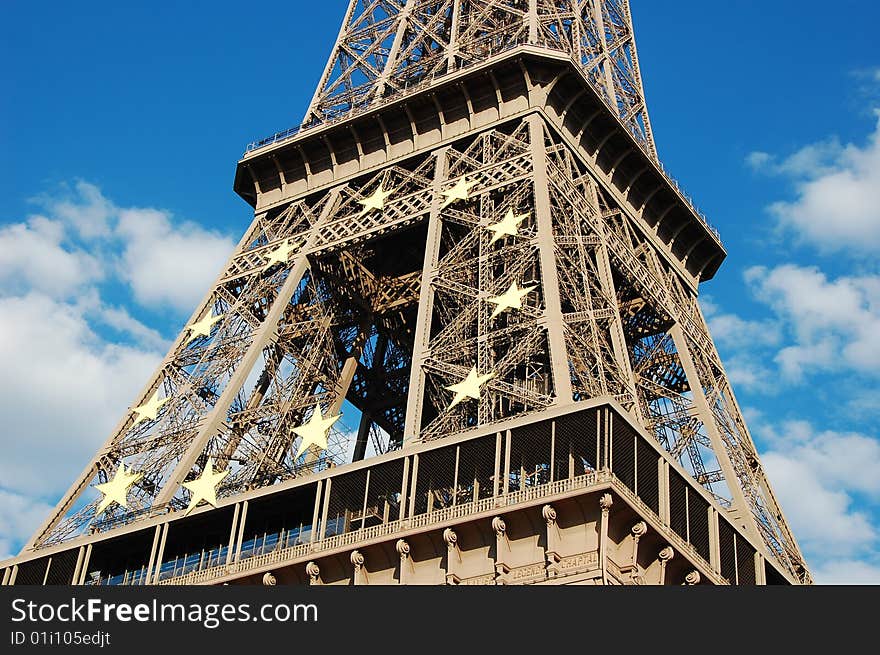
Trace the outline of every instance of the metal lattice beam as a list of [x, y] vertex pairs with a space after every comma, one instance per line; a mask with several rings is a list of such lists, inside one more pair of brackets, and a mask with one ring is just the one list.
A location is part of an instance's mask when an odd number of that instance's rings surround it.
[[302, 124], [309, 128], [345, 117], [416, 91], [419, 87], [518, 46], [529, 46], [568, 53], [581, 67], [593, 85], [642, 146], [656, 159], [656, 151], [641, 78], [631, 15], [627, 0], [351, 0], [339, 35]]

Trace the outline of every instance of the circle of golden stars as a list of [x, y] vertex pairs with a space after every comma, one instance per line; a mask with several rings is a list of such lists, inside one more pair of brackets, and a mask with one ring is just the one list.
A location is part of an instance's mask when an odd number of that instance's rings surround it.
[[[309, 420], [292, 430], [301, 439], [296, 455], [297, 459], [310, 449], [327, 450], [329, 431], [342, 415], [324, 416], [320, 404], [316, 404]], [[213, 457], [209, 457], [200, 475], [196, 479], [180, 484], [191, 493], [184, 517], [203, 503], [217, 507], [216, 488], [231, 470], [215, 470]], [[100, 515], [115, 503], [126, 509], [128, 490], [144, 476], [120, 463], [111, 480], [94, 486], [102, 495], [95, 514]], [[454, 394], [449, 410], [467, 399], [478, 400], [482, 389], [488, 381], [497, 376], [493, 370], [481, 375], [474, 365], [464, 379], [457, 383], [444, 387]], [[515, 280], [503, 294], [487, 298], [487, 302], [495, 305], [490, 320], [509, 310], [521, 310], [524, 298], [536, 289], [537, 285], [520, 288]], [[485, 226], [493, 234], [490, 245], [506, 237], [519, 236], [519, 226], [530, 214], [516, 214], [511, 206], [501, 221]], [[155, 421], [161, 409], [171, 398], [159, 398], [158, 387], [144, 403], [132, 409], [136, 416], [133, 426], [145, 421]], [[216, 314], [209, 308], [200, 320], [185, 326], [190, 333], [185, 345], [200, 337], [210, 337], [215, 324], [224, 318], [225, 314]], [[441, 209], [461, 200], [469, 200], [471, 188], [478, 183], [464, 175], [451, 187], [440, 192], [444, 197]], [[388, 197], [394, 193], [380, 184], [371, 195], [357, 201], [362, 207], [359, 217], [374, 211], [383, 211]], [[287, 237], [265, 255], [264, 271], [277, 264], [287, 264], [295, 247]]]

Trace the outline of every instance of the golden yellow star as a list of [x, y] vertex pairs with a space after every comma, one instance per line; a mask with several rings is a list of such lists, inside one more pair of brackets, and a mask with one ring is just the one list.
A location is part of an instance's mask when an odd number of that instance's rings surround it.
[[302, 439], [295, 458], [299, 458], [310, 446], [314, 445], [324, 451], [327, 447], [327, 436], [331, 427], [341, 416], [340, 414], [334, 417], [323, 418], [321, 411], [320, 404], [316, 404], [315, 408], [308, 422], [292, 430], [298, 435], [302, 437]]
[[463, 381], [445, 388], [455, 393], [455, 397], [449, 406], [449, 410], [454, 407], [466, 398], [479, 399], [480, 387], [487, 381], [495, 377], [495, 373], [491, 372], [482, 376], [478, 375], [476, 366], [474, 366]]
[[382, 210], [384, 209], [384, 203], [386, 198], [394, 192], [390, 190], [385, 192], [381, 183], [378, 188], [369, 198], [357, 201], [364, 206], [359, 216], [362, 216], [373, 209]]
[[190, 336], [186, 343], [189, 343], [200, 336], [210, 336], [213, 325], [224, 317], [224, 313], [214, 316], [211, 315], [212, 310], [209, 309], [203, 317], [203, 318], [187, 327], [191, 332]]
[[290, 239], [285, 239], [277, 248], [267, 254], [268, 260], [264, 268], [267, 269], [277, 263], [287, 263], [289, 259], [290, 253], [296, 248], [290, 243]]
[[469, 197], [469, 189], [477, 184], [476, 180], [468, 181], [465, 175], [454, 186], [449, 189], [442, 191], [442, 195], [447, 197], [441, 205], [441, 209], [458, 200], [467, 200]]
[[503, 295], [487, 298], [488, 302], [492, 303], [497, 305], [490, 318], [490, 319], [495, 317], [507, 309], [515, 308], [522, 309], [522, 299], [538, 287], [532, 286], [520, 289], [515, 281], [508, 290]]
[[518, 235], [518, 228], [520, 223], [528, 217], [528, 213], [524, 214], [514, 214], [513, 208], [509, 208], [503, 220], [495, 224], [487, 226], [487, 229], [495, 233], [490, 241], [490, 245], [494, 243], [505, 236], [514, 236]]
[[213, 468], [213, 458], [209, 457], [205, 467], [198, 479], [182, 483], [182, 486], [189, 490], [191, 494], [189, 504], [183, 516], [187, 516], [200, 502], [204, 501], [216, 507], [217, 503], [216, 494], [216, 486], [229, 474], [230, 470], [215, 472]]
[[132, 425], [136, 425], [145, 420], [156, 420], [159, 410], [164, 404], [170, 400], [170, 396], [160, 399], [158, 397], [159, 391], [158, 387], [147, 402], [131, 410], [139, 415]]
[[112, 479], [105, 483], [94, 485], [97, 490], [101, 492], [103, 496], [96, 510], [96, 516], [104, 512], [114, 501], [124, 508], [127, 508], [127, 492], [129, 487], [144, 476], [140, 473], [135, 473], [131, 470], [127, 473], [124, 464], [120, 463]]

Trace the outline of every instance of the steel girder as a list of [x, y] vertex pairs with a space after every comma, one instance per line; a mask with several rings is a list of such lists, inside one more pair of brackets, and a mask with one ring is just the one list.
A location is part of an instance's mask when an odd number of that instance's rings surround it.
[[567, 53], [581, 66], [591, 83], [645, 149], [656, 159], [656, 152], [644, 94], [628, 0], [351, 0], [336, 42], [302, 124], [311, 127], [352, 115], [356, 112], [415, 91], [421, 86], [520, 45], [530, 45]]
[[[397, 165], [259, 215], [192, 319], [211, 313], [222, 316], [211, 335], [190, 340], [186, 328], [134, 406], [145, 403], [157, 389], [168, 398], [155, 420], [136, 423], [133, 414], [124, 419], [36, 539], [35, 545], [56, 543], [88, 530], [97, 531], [186, 506], [180, 483], [200, 474], [208, 458], [231, 471], [218, 490], [221, 498], [364, 457], [368, 433], [376, 454], [405, 444], [406, 440], [433, 440], [510, 417], [603, 396], [615, 397], [723, 506], [738, 511], [743, 522], [786, 567], [804, 577], [803, 561], [769, 486], [694, 296], [590, 171], [535, 113], [499, 128], [487, 130]], [[343, 429], [332, 431], [327, 450], [295, 456], [298, 439], [291, 429], [308, 419], [316, 404], [335, 413], [346, 398], [368, 417], [359, 435]], [[104, 482], [120, 462], [145, 474], [132, 491], [129, 511], [117, 507], [98, 518], [83, 493], [91, 483]], [[494, 373], [477, 401], [450, 406], [450, 387], [474, 368]], [[492, 317], [490, 299], [514, 284], [534, 288], [519, 309]], [[489, 226], [500, 222], [509, 210], [522, 217], [516, 234], [493, 240]], [[364, 211], [362, 201], [380, 188], [394, 190], [381, 211]], [[470, 186], [466, 198], [447, 203], [445, 193], [465, 179]], [[292, 245], [288, 261], [267, 265], [268, 255], [284, 244]], [[411, 265], [396, 270], [382, 244], [392, 241], [395, 261], [409, 257]]]

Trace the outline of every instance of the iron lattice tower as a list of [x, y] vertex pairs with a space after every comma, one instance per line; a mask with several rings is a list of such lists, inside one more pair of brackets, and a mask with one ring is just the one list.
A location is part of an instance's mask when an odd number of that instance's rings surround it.
[[[441, 582], [536, 582], [570, 579], [669, 583], [675, 551], [682, 581], [809, 583], [809, 573], [768, 481], [697, 303], [698, 284], [712, 277], [726, 255], [718, 236], [659, 164], [644, 96], [629, 5], [626, 0], [351, 0], [334, 47], [301, 126], [251, 145], [238, 165], [234, 189], [256, 209], [254, 221], [164, 360], [97, 454], [17, 559], [4, 564], [4, 581], [132, 583], [238, 580], [347, 581], [416, 580], [435, 554]], [[193, 508], [196, 480], [224, 470], [216, 486], [217, 506]], [[90, 487], [109, 483], [129, 471], [122, 504], [106, 501]], [[488, 553], [478, 557], [481, 530], [473, 527], [484, 515], [492, 519]], [[566, 525], [592, 525], [596, 543], [579, 543]], [[536, 535], [544, 547], [532, 562], [517, 544]], [[600, 499], [574, 519], [557, 517], [592, 495]], [[305, 438], [304, 426], [323, 419], [325, 441]], [[540, 530], [523, 517], [542, 502]], [[391, 564], [369, 564], [388, 550]], [[341, 413], [357, 420], [331, 423]], [[610, 512], [616, 497], [626, 509]], [[421, 539], [422, 560], [411, 544]]]

